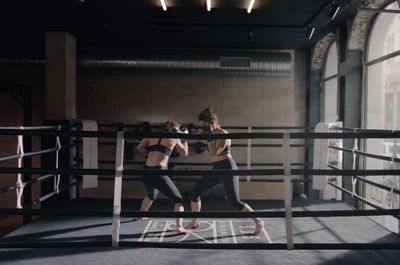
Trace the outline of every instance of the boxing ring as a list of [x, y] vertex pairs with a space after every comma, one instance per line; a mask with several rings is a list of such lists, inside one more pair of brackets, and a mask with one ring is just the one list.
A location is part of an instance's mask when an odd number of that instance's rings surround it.
[[[160, 254], [167, 249], [175, 251], [182, 249], [234, 249], [239, 251], [248, 250], [328, 250], [355, 250], [360, 251], [370, 249], [386, 251], [400, 248], [400, 238], [365, 216], [389, 215], [399, 219], [400, 208], [386, 209], [363, 198], [355, 189], [357, 182], [367, 183], [391, 193], [393, 198], [400, 193], [399, 188], [374, 182], [364, 176], [400, 175], [399, 169], [356, 169], [355, 162], [352, 169], [342, 169], [334, 165], [326, 165], [324, 169], [298, 168], [290, 161], [292, 144], [290, 140], [299, 139], [315, 140], [332, 139], [358, 140], [367, 139], [400, 139], [400, 131], [371, 130], [335, 127], [335, 132], [292, 132], [288, 129], [281, 132], [253, 132], [212, 135], [143, 132], [105, 131], [81, 131], [58, 126], [28, 128], [0, 128], [0, 135], [15, 135], [18, 139], [17, 154], [0, 158], [0, 162], [14, 159], [18, 160], [18, 167], [0, 167], [0, 174], [17, 174], [17, 184], [1, 188], [0, 192], [16, 192], [17, 198], [16, 208], [1, 208], [0, 215], [37, 215], [42, 217], [11, 233], [0, 240], [1, 253], [7, 254], [6, 249], [33, 248], [54, 248], [67, 249], [86, 248], [134, 249], [160, 248]], [[124, 180], [137, 180], [142, 175], [167, 174], [182, 179], [188, 176], [199, 176], [216, 173], [220, 175], [264, 176], [262, 180], [274, 182], [271, 176], [283, 175], [284, 201], [253, 201], [255, 212], [236, 212], [224, 201], [219, 199], [209, 202], [205, 201], [205, 210], [201, 212], [168, 212], [164, 202], [155, 203], [154, 210], [147, 212], [137, 211], [139, 200], [121, 200], [121, 190]], [[272, 168], [228, 170], [159, 170], [125, 169], [124, 156], [125, 140], [143, 138], [177, 138], [197, 140], [216, 139], [280, 139], [284, 155], [283, 163]], [[58, 153], [62, 150], [76, 154], [82, 137], [115, 139], [115, 169], [96, 169], [80, 168], [78, 164], [64, 168], [58, 166]], [[32, 207], [51, 198], [75, 189], [83, 179], [78, 177], [67, 185], [60, 187], [60, 176], [97, 175], [101, 178], [112, 179], [114, 183], [114, 197], [112, 202], [105, 200], [75, 199], [55, 207], [38, 209]], [[354, 209], [343, 201], [293, 200], [291, 192], [291, 182], [311, 182], [294, 177], [308, 175], [315, 179], [323, 180], [312, 184], [317, 186], [323, 183], [361, 202], [375, 209]], [[21, 197], [25, 186], [46, 180], [54, 183], [53, 190], [47, 195], [32, 201], [30, 205], [21, 205]], [[23, 136], [51, 137], [55, 147], [28, 153], [23, 153]], [[176, 217], [190, 218], [201, 217], [202, 223], [201, 228], [185, 235], [177, 235], [174, 230], [174, 224], [171, 219]], [[24, 168], [22, 161], [23, 157], [47, 154], [53, 152], [56, 158], [53, 168]], [[359, 156], [373, 157], [397, 164], [400, 160], [394, 153], [391, 157], [368, 153], [359, 149], [356, 142], [351, 150], [338, 145], [327, 145], [329, 149], [351, 154], [354, 160]], [[266, 227], [258, 237], [248, 234], [252, 229], [251, 217], [259, 217], [265, 219]], [[339, 176], [351, 179], [352, 189], [346, 189], [325, 176]], [[22, 174], [38, 175], [27, 182], [21, 178]], [[133, 222], [131, 217], [146, 217], [143, 221]], [[68, 139], [69, 145], [60, 145], [60, 139]], [[399, 254], [391, 253], [389, 259]]]

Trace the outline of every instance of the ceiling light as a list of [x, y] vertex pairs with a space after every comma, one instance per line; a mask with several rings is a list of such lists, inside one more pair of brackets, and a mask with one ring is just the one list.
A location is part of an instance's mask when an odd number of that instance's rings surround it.
[[337, 5], [335, 1], [333, 1], [332, 6], [328, 14], [329, 17], [333, 20], [335, 18], [339, 11], [340, 10], [340, 6], [338, 4]]
[[255, 2], [255, 0], [250, 0], [250, 2], [249, 6], [247, 10], [247, 13], [251, 13], [253, 7]]
[[165, 0], [160, 0], [163, 10], [166, 11], [167, 10], [167, 6], [166, 5]]
[[211, 0], [208, 0], [206, 1], [207, 11], [211, 11]]
[[307, 35], [306, 35], [308, 39], [312, 39], [313, 36], [315, 31], [315, 27], [309, 26], [308, 28]]

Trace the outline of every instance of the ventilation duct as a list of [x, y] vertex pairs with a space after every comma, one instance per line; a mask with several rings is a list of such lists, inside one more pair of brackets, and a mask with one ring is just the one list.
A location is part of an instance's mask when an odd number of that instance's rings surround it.
[[[79, 71], [100, 71], [113, 69], [140, 73], [149, 72], [175, 73], [186, 74], [225, 75], [246, 76], [267, 76], [288, 77], [291, 71], [291, 54], [287, 52], [223, 52], [185, 51], [181, 52], [175, 51], [162, 51], [148, 52], [134, 52], [114, 53], [106, 52], [88, 53], [78, 56], [78, 63]], [[15, 58], [0, 58], [0, 67], [9, 66], [35, 66], [44, 65], [45, 60], [38, 58]]]

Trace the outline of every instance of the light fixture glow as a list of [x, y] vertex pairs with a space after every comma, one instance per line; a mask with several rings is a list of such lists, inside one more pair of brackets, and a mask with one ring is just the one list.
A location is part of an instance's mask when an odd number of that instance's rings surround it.
[[247, 10], [247, 13], [251, 13], [253, 7], [255, 2], [255, 0], [251, 0], [249, 6]]
[[337, 5], [335, 1], [333, 1], [332, 6], [329, 12], [328, 16], [333, 20], [336, 16], [338, 13], [340, 9], [340, 6], [338, 4]]
[[165, 0], [160, 0], [162, 7], [162, 8], [165, 12], [167, 10], [167, 6], [166, 5]]
[[309, 26], [308, 29], [307, 34], [307, 38], [311, 40], [313, 36], [315, 31], [315, 27]]
[[208, 0], [206, 1], [207, 11], [211, 11], [211, 0]]

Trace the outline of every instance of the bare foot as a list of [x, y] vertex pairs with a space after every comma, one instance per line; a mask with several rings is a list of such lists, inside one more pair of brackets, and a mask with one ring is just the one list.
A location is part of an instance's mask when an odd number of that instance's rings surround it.
[[256, 219], [258, 220], [254, 223], [256, 223], [256, 226], [255, 230], [253, 234], [256, 235], [260, 234], [262, 229], [264, 226], [264, 221], [260, 219]]
[[184, 234], [182, 233], [186, 234], [190, 232], [190, 229], [187, 229], [182, 226], [177, 226], [176, 230], [178, 234]]
[[200, 226], [199, 221], [192, 221], [189, 225], [185, 226], [185, 229], [191, 230], [189, 229], [195, 229], [199, 227]]
[[143, 217], [135, 217], [135, 219], [134, 217], [132, 221], [135, 222], [140, 221], [144, 219]]

